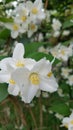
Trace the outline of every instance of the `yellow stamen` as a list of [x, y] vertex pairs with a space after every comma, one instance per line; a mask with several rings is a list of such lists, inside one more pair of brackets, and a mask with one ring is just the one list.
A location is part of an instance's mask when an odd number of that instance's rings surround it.
[[35, 24], [31, 24], [30, 27], [31, 30], [35, 30]]
[[11, 79], [9, 80], [10, 84], [15, 85], [16, 84], [14, 80]]
[[61, 54], [64, 55], [65, 55], [65, 51], [63, 50], [61, 50]]
[[72, 120], [70, 122], [73, 126], [73, 120]]
[[19, 28], [18, 25], [14, 24], [13, 27], [13, 28], [16, 32]]
[[21, 19], [24, 23], [25, 22], [27, 18], [26, 16], [22, 16]]
[[32, 73], [29, 77], [30, 80], [32, 84], [37, 85], [40, 83], [39, 75], [36, 73]]
[[38, 9], [35, 7], [34, 7], [31, 12], [34, 14], [37, 14], [38, 13]]
[[52, 72], [49, 72], [47, 76], [50, 77], [52, 76]]
[[16, 64], [17, 67], [24, 67], [24, 63], [20, 61], [19, 60]]
[[63, 125], [67, 128], [68, 128], [68, 124]]

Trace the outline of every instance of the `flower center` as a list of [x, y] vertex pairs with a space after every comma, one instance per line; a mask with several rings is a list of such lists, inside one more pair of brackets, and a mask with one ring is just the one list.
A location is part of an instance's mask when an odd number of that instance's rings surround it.
[[35, 24], [31, 24], [30, 27], [31, 30], [35, 30]]
[[34, 14], [37, 14], [38, 12], [38, 10], [35, 6], [32, 10], [33, 15]]
[[10, 84], [15, 85], [16, 84], [14, 80], [10, 79], [9, 82]]
[[14, 31], [17, 31], [19, 28], [19, 26], [15, 24], [13, 26]]
[[70, 122], [73, 126], [73, 120], [72, 120]]
[[52, 72], [49, 72], [47, 76], [50, 77], [52, 76]]
[[29, 78], [32, 84], [37, 85], [40, 83], [39, 75], [37, 73], [34, 73], [30, 74]]
[[65, 51], [63, 50], [61, 50], [61, 54], [64, 55], [65, 55]]
[[20, 61], [19, 60], [16, 64], [17, 67], [24, 67], [24, 63]]
[[25, 17], [27, 16], [22, 16], [21, 19], [24, 23], [25, 22], [27, 18]]

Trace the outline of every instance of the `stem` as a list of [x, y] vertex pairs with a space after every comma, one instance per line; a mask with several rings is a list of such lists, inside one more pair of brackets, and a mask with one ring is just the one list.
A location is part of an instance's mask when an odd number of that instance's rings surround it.
[[35, 130], [37, 130], [37, 126], [36, 119], [31, 107], [28, 105], [25, 106], [28, 107], [30, 114], [33, 120], [35, 126]]
[[17, 99], [16, 97], [9, 96], [10, 99], [18, 113], [24, 126], [27, 126], [27, 123], [25, 117], [23, 113], [22, 108], [20, 105], [20, 104]]
[[48, 0], [46, 0], [45, 3], [44, 8], [47, 9], [48, 5]]
[[42, 104], [42, 97], [41, 96], [43, 95], [40, 95], [39, 100], [40, 113], [40, 126], [41, 130], [43, 126], [43, 117]]

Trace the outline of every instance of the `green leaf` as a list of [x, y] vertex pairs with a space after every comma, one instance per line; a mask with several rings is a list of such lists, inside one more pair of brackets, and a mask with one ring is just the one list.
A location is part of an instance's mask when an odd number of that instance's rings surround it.
[[0, 33], [0, 38], [3, 39], [7, 39], [10, 35], [10, 31], [7, 29], [3, 29]]
[[7, 23], [12, 22], [13, 22], [13, 19], [10, 18], [0, 17], [0, 21], [3, 22], [9, 22]]
[[7, 88], [7, 84], [3, 83], [4, 84], [0, 84], [0, 102], [2, 102], [8, 95]]
[[[41, 52], [36, 52], [34, 53], [33, 53], [27, 56], [28, 57], [35, 59], [37, 61], [41, 59], [42, 58], [46, 57], [46, 59], [51, 61], [55, 58], [50, 54], [46, 54]], [[60, 61], [57, 59], [55, 59], [54, 64], [58, 64]]]
[[8, 56], [0, 56], [0, 60], [1, 60], [7, 57]]
[[70, 114], [69, 106], [68, 106], [64, 103], [59, 102], [54, 104], [53, 104], [49, 109], [53, 111], [54, 112], [61, 114], [65, 116]]
[[5, 0], [5, 4], [6, 3], [12, 2], [17, 0]]
[[37, 52], [38, 48], [46, 43], [40, 42], [36, 42], [34, 43], [29, 43], [25, 44], [25, 57], [26, 57], [30, 54], [36, 52]]
[[65, 29], [73, 26], [73, 21], [72, 23], [69, 19], [67, 22], [66, 20], [63, 24], [63, 29]]

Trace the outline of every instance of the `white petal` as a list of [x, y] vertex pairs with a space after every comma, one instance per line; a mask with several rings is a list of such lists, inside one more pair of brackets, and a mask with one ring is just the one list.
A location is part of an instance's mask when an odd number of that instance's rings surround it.
[[11, 37], [14, 39], [17, 37], [19, 32], [17, 31], [11, 31]]
[[28, 81], [29, 74], [29, 70], [28, 70], [25, 68], [19, 68], [17, 69], [12, 73], [11, 78], [12, 79], [20, 86], [24, 85], [25, 88]]
[[44, 77], [43, 79], [41, 76], [40, 88], [41, 90], [46, 91], [51, 93], [55, 91], [57, 91], [58, 85], [55, 79], [51, 78]]
[[10, 78], [10, 74], [8, 72], [0, 71], [0, 83], [6, 82], [7, 83], [8, 83]]
[[26, 94], [25, 92], [23, 96], [22, 94], [22, 100], [26, 103], [30, 103], [33, 99], [37, 92], [39, 88], [38, 86], [30, 85], [29, 86]]
[[51, 63], [47, 60], [44, 58], [42, 59], [35, 64], [32, 70], [34, 72], [36, 72], [40, 74], [45, 76], [45, 75], [49, 74], [47, 73], [51, 71]]
[[12, 63], [12, 58], [8, 57], [10, 58], [6, 58], [0, 61], [0, 68], [3, 70], [7, 70], [7, 63], [8, 65], [11, 61]]
[[35, 60], [30, 58], [26, 58], [24, 61], [26, 68], [28, 68], [30, 71], [36, 63], [36, 61]]
[[8, 23], [4, 25], [6, 26], [5, 27], [11, 30], [13, 29], [13, 24]]
[[35, 0], [34, 5], [36, 7], [39, 9], [42, 8], [43, 5], [42, 0]]
[[70, 119], [67, 117], [65, 117], [62, 122], [62, 123], [67, 124], [65, 123], [69, 123]]
[[23, 59], [23, 56], [25, 52], [24, 47], [22, 43], [17, 43], [16, 47], [15, 48], [13, 53], [13, 57], [14, 59], [19, 60]]
[[27, 1], [26, 3], [26, 7], [30, 10], [32, 9], [33, 3], [31, 1]]
[[9, 94], [16, 96], [19, 94], [19, 86], [15, 85], [17, 84], [13, 85], [9, 84], [8, 89]]

